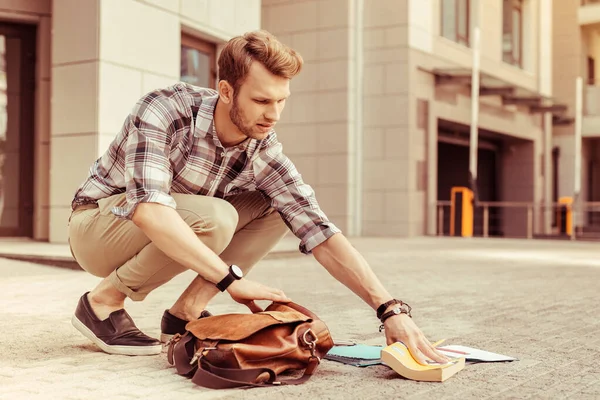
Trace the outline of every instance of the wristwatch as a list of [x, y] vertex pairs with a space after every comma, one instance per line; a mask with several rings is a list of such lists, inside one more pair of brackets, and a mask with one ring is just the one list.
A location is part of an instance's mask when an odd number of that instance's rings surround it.
[[235, 280], [239, 280], [243, 277], [243, 273], [241, 269], [236, 265], [232, 264], [229, 268], [229, 272], [227, 276], [224, 277], [221, 281], [216, 284], [217, 288], [222, 292], [226, 290]]

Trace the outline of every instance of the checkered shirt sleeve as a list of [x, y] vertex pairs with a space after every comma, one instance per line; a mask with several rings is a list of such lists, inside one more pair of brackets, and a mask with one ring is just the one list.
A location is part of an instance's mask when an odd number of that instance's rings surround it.
[[127, 204], [123, 207], [115, 207], [112, 211], [116, 216], [127, 219], [131, 218], [137, 205], [145, 202], [158, 203], [176, 209], [176, 202], [170, 194], [172, 178], [172, 170], [169, 156], [176, 134], [176, 126], [181, 124], [181, 117], [177, 112], [178, 108], [168, 103], [172, 100], [165, 97], [157, 97], [154, 93], [140, 99], [125, 122], [123, 142], [125, 155], [124, 160], [124, 179], [126, 183], [126, 196]]
[[263, 144], [253, 163], [254, 174], [257, 189], [262, 192], [271, 199], [271, 205], [281, 214], [284, 221], [296, 236], [301, 239], [300, 251], [305, 254], [310, 254], [314, 248], [335, 234], [341, 232], [327, 217], [319, 206], [312, 188], [303, 181], [300, 174], [290, 159], [282, 153], [282, 144], [277, 141], [276, 135], [271, 135]]

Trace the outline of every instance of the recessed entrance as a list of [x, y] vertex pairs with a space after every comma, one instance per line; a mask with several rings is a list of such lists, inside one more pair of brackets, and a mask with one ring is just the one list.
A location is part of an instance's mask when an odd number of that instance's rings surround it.
[[33, 236], [34, 188], [34, 117], [36, 27], [31, 25], [23, 25], [0, 23], [0, 236], [14, 236], [29, 237]]

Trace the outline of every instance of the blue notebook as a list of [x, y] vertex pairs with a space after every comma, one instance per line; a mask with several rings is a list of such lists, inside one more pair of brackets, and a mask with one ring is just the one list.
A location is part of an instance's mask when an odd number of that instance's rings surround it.
[[382, 346], [376, 346], [357, 344], [352, 345], [336, 345], [329, 351], [325, 357], [325, 359], [359, 367], [363, 367], [381, 364], [381, 354]]

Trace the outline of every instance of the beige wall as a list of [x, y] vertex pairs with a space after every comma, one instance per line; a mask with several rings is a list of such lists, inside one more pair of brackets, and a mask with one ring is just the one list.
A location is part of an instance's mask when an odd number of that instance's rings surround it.
[[[582, 32], [578, 22], [578, 2], [559, 2], [555, 1], [553, 11], [553, 60], [554, 68], [553, 79], [554, 95], [564, 100], [569, 107], [569, 115], [575, 115], [575, 81], [577, 77], [586, 75], [586, 46], [582, 37]], [[560, 197], [573, 195], [574, 187], [574, 171], [575, 155], [573, 138], [574, 126], [556, 126], [553, 131], [553, 141], [555, 146], [559, 147], [560, 151], [558, 178], [558, 193]]]
[[264, 0], [262, 8], [262, 27], [276, 35], [281, 41], [299, 51], [305, 62], [302, 72], [291, 83], [292, 96], [288, 101], [277, 128], [278, 136], [284, 147], [284, 151], [297, 167], [306, 182], [314, 188], [320, 205], [330, 219], [346, 232], [354, 230], [351, 219], [352, 211], [351, 194], [357, 181], [349, 167], [354, 156], [352, 137], [355, 120], [352, 110], [354, 99], [353, 59], [355, 55], [351, 33], [354, 13], [354, 2], [343, 0], [313, 0], [297, 2], [286, 2]]
[[50, 65], [51, 61], [50, 52], [51, 30], [51, 0], [26, 1], [0, 0], [0, 17], [3, 21], [18, 23], [28, 23], [37, 25], [37, 53], [36, 78], [35, 110], [35, 149], [34, 172], [35, 176], [34, 187], [34, 239], [44, 240], [48, 238], [49, 230], [49, 164], [50, 142], [50, 87], [51, 76]]
[[[414, 184], [413, 175], [414, 169], [411, 164], [410, 109], [409, 58], [410, 22], [409, 1], [387, 1], [373, 2], [365, 1], [364, 6], [364, 102], [364, 114], [363, 126], [364, 134], [363, 175], [364, 179], [363, 234], [369, 236], [408, 236], [415, 216], [419, 214], [421, 208], [412, 188]], [[422, 31], [422, 27], [416, 24], [413, 31]]]
[[[535, 201], [535, 196], [536, 180], [539, 180], [536, 165], [539, 158], [540, 150], [538, 149], [540, 141], [520, 141], [512, 143], [508, 143], [503, 146], [500, 163], [502, 169], [500, 183], [500, 188], [502, 197], [502, 201], [515, 202], [530, 202]], [[505, 235], [512, 237], [525, 237], [527, 233], [527, 207], [512, 207], [501, 209], [501, 228]]]
[[64, 243], [67, 239], [66, 228], [73, 194], [79, 184], [83, 181], [92, 162], [103, 153], [121, 126], [127, 114], [139, 97], [150, 90], [174, 83], [180, 78], [180, 38], [182, 30], [221, 44], [232, 36], [260, 27], [260, 0], [220, 0], [218, 5], [207, 0], [108, 0], [101, 1], [53, 0], [53, 27], [54, 25], [52, 74], [53, 80], [51, 195], [50, 241]]
[[[531, 90], [539, 90], [540, 84], [538, 79], [539, 67], [538, 59], [539, 47], [538, 32], [540, 28], [540, 21], [539, 2], [544, 0], [529, 0], [525, 2], [524, 17], [526, 22], [524, 30], [524, 65], [522, 69], [502, 62], [502, 52], [501, 48], [502, 38], [502, 0], [486, 0], [485, 5], [480, 11], [481, 71], [489, 73], [499, 78]], [[432, 9], [433, 17], [430, 32], [433, 36], [432, 53], [437, 55], [439, 59], [447, 62], [458, 67], [472, 68], [472, 53], [470, 49], [445, 38], [440, 35], [441, 26], [439, 22], [441, 10], [439, 1], [430, 0], [433, 5]], [[545, 2], [546, 7], [550, 6]]]

